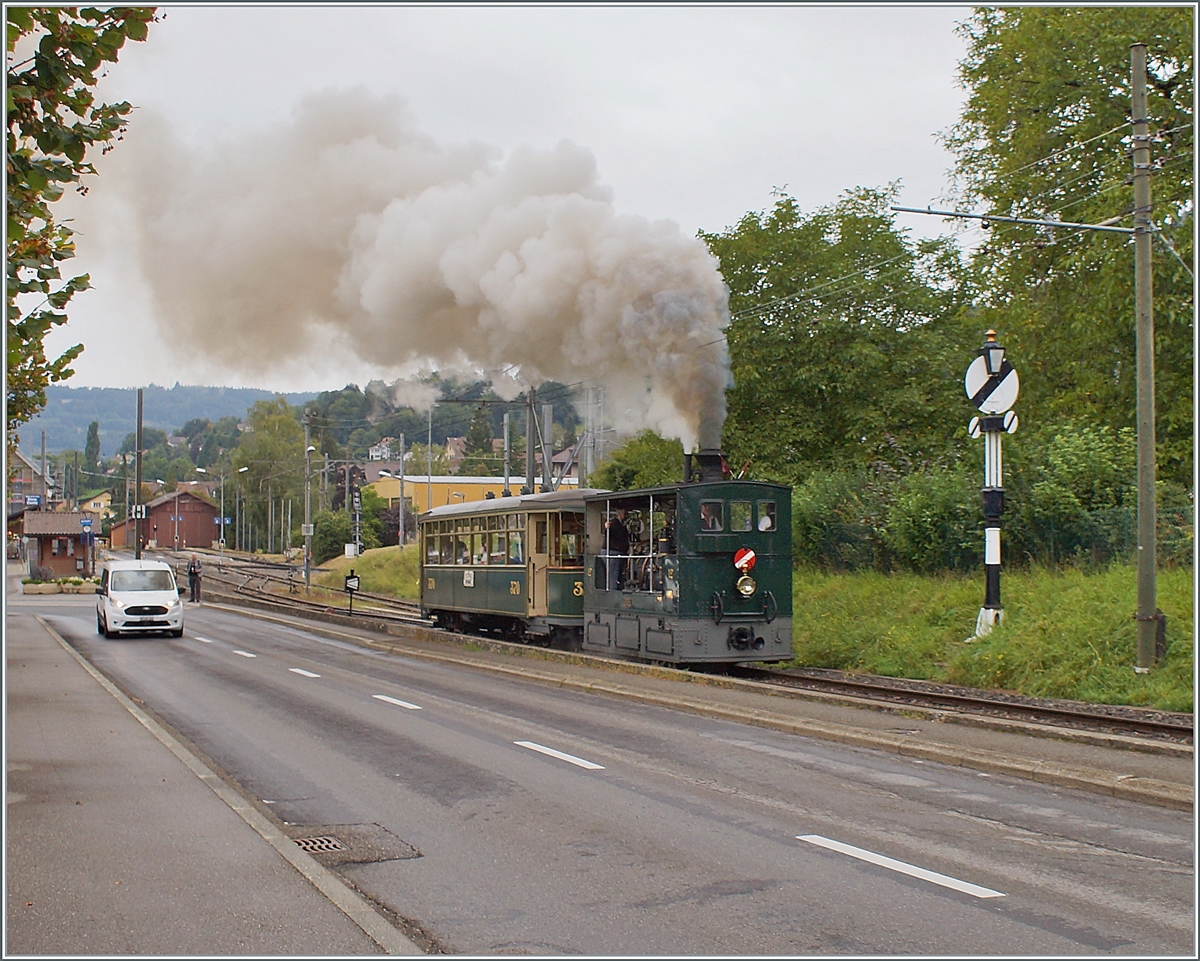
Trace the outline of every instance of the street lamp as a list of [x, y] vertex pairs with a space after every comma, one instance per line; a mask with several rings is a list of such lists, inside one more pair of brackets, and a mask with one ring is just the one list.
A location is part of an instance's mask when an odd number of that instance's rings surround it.
[[995, 376], [1001, 374], [1006, 349], [996, 342], [996, 330], [988, 330], [986, 334], [988, 340], [979, 352], [984, 358], [988, 375]]
[[[220, 527], [219, 540], [219, 566], [223, 566], [223, 552], [225, 544], [225, 537], [224, 528], [225, 524], [224, 505], [224, 484], [228, 474], [222, 473], [218, 475], [220, 480], [220, 512], [219, 523]], [[243, 466], [233, 473], [239, 474], [249, 471], [249, 466]], [[201, 467], [196, 467], [195, 470], [202, 474], [208, 474], [207, 470]]]

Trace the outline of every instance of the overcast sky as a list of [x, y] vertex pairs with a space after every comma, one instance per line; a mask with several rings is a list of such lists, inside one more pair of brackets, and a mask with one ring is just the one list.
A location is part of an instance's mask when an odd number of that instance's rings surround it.
[[[901, 204], [924, 207], [944, 194], [951, 158], [936, 137], [957, 120], [964, 94], [956, 80], [964, 43], [954, 32], [970, 8], [945, 6], [585, 7], [167, 7], [145, 43], [129, 43], [99, 88], [102, 98], [128, 100], [138, 108], [121, 149], [133, 149], [143, 118], [162, 117], [181, 138], [200, 147], [287, 122], [300, 98], [317, 91], [365, 86], [372, 94], [404, 97], [417, 127], [439, 144], [485, 143], [507, 155], [517, 147], [552, 148], [565, 138], [591, 152], [618, 213], [676, 221], [687, 235], [732, 226], [745, 212], [769, 207], [775, 186], [789, 191], [807, 211], [832, 202], [846, 189], [902, 181]], [[77, 258], [67, 268], [91, 273], [95, 289], [74, 298], [70, 325], [47, 338], [51, 351], [81, 341], [87, 346], [70, 386], [127, 386], [198, 382], [293, 391], [331, 389], [387, 374], [334, 351], [289, 362], [252, 378], [188, 351], [172, 354], [171, 318], [157, 317], [116, 197], [105, 191], [104, 162], [87, 198], [60, 203], [80, 227]], [[901, 224], [924, 236], [948, 229], [937, 219], [902, 214]]]

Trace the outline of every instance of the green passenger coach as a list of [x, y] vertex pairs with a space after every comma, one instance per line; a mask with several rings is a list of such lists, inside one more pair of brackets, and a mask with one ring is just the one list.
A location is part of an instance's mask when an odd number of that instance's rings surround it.
[[531, 639], [547, 645], [558, 640], [570, 645], [578, 635], [583, 614], [584, 582], [583, 535], [584, 497], [595, 491], [571, 489], [541, 494], [520, 495], [438, 507], [420, 516], [422, 612], [449, 630], [499, 633], [513, 640]]

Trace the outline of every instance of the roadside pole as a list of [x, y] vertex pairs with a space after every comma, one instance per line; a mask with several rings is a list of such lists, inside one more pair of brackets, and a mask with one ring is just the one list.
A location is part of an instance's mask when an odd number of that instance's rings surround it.
[[305, 442], [305, 489], [304, 522], [302, 531], [304, 538], [304, 571], [305, 591], [306, 595], [310, 593], [311, 579], [310, 561], [313, 530], [311, 511], [311, 476], [310, 455], [314, 449], [311, 444], [310, 431], [310, 418], [309, 411], [305, 409], [304, 418]]
[[1131, 47], [1135, 274], [1136, 351], [1137, 383], [1138, 568], [1137, 579], [1137, 644], [1136, 673], [1148, 673], [1155, 663], [1157, 622], [1161, 616], [1156, 603], [1156, 474], [1152, 275], [1150, 158], [1146, 92], [1146, 45], [1138, 43]]
[[136, 419], [136, 448], [135, 475], [135, 502], [133, 511], [135, 531], [135, 559], [141, 560], [142, 555], [143, 510], [142, 501], [142, 479], [143, 457], [142, 453], [143, 439], [143, 389], [139, 388], [137, 392]]

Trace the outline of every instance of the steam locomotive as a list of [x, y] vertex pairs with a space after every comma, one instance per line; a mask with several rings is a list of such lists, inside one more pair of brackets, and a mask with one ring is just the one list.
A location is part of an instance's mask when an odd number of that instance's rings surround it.
[[422, 611], [441, 627], [615, 657], [677, 665], [706, 665], [744, 661], [778, 662], [792, 658], [792, 630], [790, 489], [782, 485], [733, 479], [719, 450], [707, 450], [685, 457], [683, 482], [660, 487], [616, 492], [584, 489], [512, 496], [436, 508], [420, 515]]

